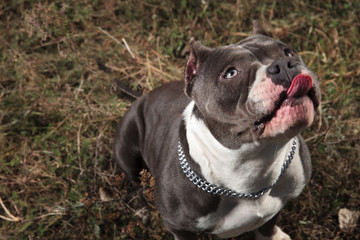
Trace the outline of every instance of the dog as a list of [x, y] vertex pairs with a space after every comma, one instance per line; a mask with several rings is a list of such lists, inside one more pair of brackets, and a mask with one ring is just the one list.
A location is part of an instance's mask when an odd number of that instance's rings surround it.
[[196, 239], [197, 234], [203, 232], [216, 235], [222, 238], [234, 237], [246, 232], [255, 230], [255, 239], [291, 239], [276, 224], [279, 212], [286, 203], [299, 195], [311, 176], [311, 162], [309, 150], [299, 132], [312, 125], [320, 100], [320, 92], [318, 79], [313, 72], [306, 67], [298, 53], [291, 47], [269, 36], [258, 21], [254, 21], [253, 34], [238, 43], [211, 49], [204, 46], [197, 41], [192, 44], [190, 54], [186, 63], [184, 81], [171, 82], [160, 87], [136, 100], [123, 118], [116, 131], [115, 142], [115, 159], [135, 186], [139, 186], [139, 172], [144, 168], [149, 169], [155, 179], [155, 204], [163, 219], [164, 224], [177, 240], [191, 240]]

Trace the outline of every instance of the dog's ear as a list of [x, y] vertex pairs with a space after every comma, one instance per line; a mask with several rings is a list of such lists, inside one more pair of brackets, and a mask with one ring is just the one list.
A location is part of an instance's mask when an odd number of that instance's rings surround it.
[[253, 21], [253, 33], [251, 34], [259, 34], [267, 36], [270, 36], [269, 33], [266, 32], [263, 27], [260, 21], [261, 20], [256, 19], [254, 20]]
[[205, 61], [210, 51], [210, 49], [202, 45], [199, 41], [196, 41], [192, 43], [191, 48], [190, 55], [187, 61], [185, 69], [185, 91], [186, 95], [191, 96], [191, 91], [197, 74], [201, 63]]

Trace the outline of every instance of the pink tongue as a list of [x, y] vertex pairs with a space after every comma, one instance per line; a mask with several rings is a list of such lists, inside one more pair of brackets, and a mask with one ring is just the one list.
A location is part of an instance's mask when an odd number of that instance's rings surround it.
[[299, 74], [294, 79], [290, 87], [287, 92], [288, 97], [300, 97], [306, 95], [310, 89], [311, 89], [313, 84], [312, 79], [309, 75]]

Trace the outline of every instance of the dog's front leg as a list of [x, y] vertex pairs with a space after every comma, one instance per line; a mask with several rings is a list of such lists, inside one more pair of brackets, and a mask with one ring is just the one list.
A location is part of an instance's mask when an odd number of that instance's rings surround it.
[[196, 234], [190, 232], [180, 231], [175, 232], [177, 233], [173, 232], [172, 231], [173, 236], [174, 234], [175, 240], [195, 240], [197, 239]]
[[282, 231], [276, 224], [279, 214], [278, 214], [258, 229], [256, 230], [255, 235], [256, 235], [255, 238], [257, 240], [291, 240], [290, 236]]
[[176, 240], [196, 240], [197, 238], [197, 234], [193, 232], [191, 232], [184, 230], [179, 230], [173, 227], [172, 225], [165, 222], [164, 223], [164, 224], [168, 230], [172, 233], [175, 239]]
[[273, 232], [273, 234], [268, 236], [263, 235], [262, 233], [257, 230], [255, 239], [258, 240], [291, 240], [290, 236], [282, 231], [279, 227], [275, 225], [272, 232]]

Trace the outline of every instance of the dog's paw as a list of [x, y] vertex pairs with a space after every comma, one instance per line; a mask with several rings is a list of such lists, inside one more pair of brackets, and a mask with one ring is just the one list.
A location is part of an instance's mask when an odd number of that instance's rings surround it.
[[278, 226], [274, 226], [274, 234], [271, 236], [266, 236], [262, 235], [259, 231], [256, 231], [256, 233], [255, 240], [291, 240], [290, 236], [282, 231]]

